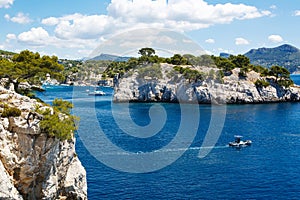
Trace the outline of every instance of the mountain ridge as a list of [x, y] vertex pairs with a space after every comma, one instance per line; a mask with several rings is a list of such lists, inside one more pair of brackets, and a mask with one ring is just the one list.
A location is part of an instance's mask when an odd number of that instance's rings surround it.
[[264, 47], [256, 49], [252, 49], [248, 51], [248, 52], [243, 55], [247, 56], [250, 60], [253, 65], [258, 65], [269, 68], [272, 66], [277, 65], [284, 67], [290, 71], [292, 73], [296, 72], [300, 70], [300, 50], [296, 47], [289, 44], [285, 44], [272, 48], [268, 48]]
[[99, 55], [88, 60], [93, 60], [98, 61], [102, 60], [113, 61], [121, 62], [122, 61], [127, 61], [131, 58], [129, 57], [125, 57], [109, 54], [105, 54], [103, 53]]

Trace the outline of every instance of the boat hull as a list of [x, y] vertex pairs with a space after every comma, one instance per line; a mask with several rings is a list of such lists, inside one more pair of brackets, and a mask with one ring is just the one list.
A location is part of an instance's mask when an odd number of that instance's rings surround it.
[[229, 145], [229, 146], [234, 147], [244, 147], [249, 146], [253, 143], [252, 142], [251, 140], [247, 140], [247, 141], [234, 142], [230, 142]]

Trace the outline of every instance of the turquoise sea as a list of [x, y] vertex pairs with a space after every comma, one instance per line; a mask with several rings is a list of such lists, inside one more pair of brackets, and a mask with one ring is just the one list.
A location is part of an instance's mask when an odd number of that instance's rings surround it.
[[[76, 136], [76, 151], [87, 172], [88, 194], [88, 199], [214, 199], [300, 199], [300, 103], [285, 103], [242, 105], [228, 105], [219, 107], [206, 105], [199, 105], [199, 119], [193, 115], [193, 108], [186, 107], [184, 113], [179, 104], [160, 104], [160, 109], [151, 111], [151, 106], [158, 105], [138, 103], [125, 106], [112, 104], [111, 99], [113, 91], [111, 88], [103, 88], [108, 96], [90, 97], [85, 91], [89, 87], [66, 87], [59, 86], [48, 88], [46, 92], [37, 95], [46, 102], [50, 102], [55, 98], [63, 98], [74, 102], [81, 119], [79, 132]], [[224, 125], [220, 119], [222, 127], [220, 134], [215, 133], [216, 143], [211, 146], [202, 145], [209, 128], [215, 130], [219, 128], [210, 127], [212, 119], [221, 116], [214, 113], [224, 113]], [[239, 149], [232, 148], [227, 145], [237, 133], [253, 141], [252, 146]], [[148, 135], [143, 138], [137, 137], [144, 129], [135, 129], [133, 124], [145, 127], [155, 121], [159, 124], [163, 120], [162, 128], [157, 130], [152, 129], [156, 134]], [[122, 169], [128, 169], [135, 164], [141, 172], [145, 169], [145, 173], [139, 173], [124, 172], [106, 165], [101, 158], [110, 162]], [[181, 126], [183, 114], [187, 119], [184, 123], [192, 122], [184, 128], [182, 139], [169, 146]], [[171, 160], [175, 154], [180, 157], [159, 170], [152, 171], [146, 171], [159, 165], [154, 158], [158, 155], [161, 163]], [[106, 140], [100, 137], [100, 129], [107, 139], [120, 148], [117, 152], [114, 148], [101, 148], [106, 145]], [[139, 154], [153, 152], [149, 159], [139, 159]], [[207, 156], [198, 157], [199, 151], [209, 149]], [[295, 82], [300, 84], [300, 76], [292, 76]], [[136, 155], [137, 160], [129, 162], [131, 154]], [[194, 131], [196, 135], [191, 141], [190, 137]], [[149, 118], [149, 108], [153, 118]], [[136, 135], [127, 135], [131, 131]], [[130, 117], [130, 121], [122, 119]], [[129, 163], [127, 167], [123, 165]], [[119, 119], [117, 123], [115, 118]]]

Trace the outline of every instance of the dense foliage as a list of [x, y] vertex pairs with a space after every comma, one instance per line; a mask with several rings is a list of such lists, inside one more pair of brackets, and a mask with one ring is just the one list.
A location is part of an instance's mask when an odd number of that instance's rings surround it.
[[204, 79], [204, 73], [200, 72], [201, 71], [191, 69], [187, 67], [185, 68], [179, 66], [175, 66], [174, 69], [176, 71], [183, 75], [189, 82], [190, 84], [192, 81], [195, 82], [200, 81]]
[[19, 53], [20, 54], [15, 54], [9, 59], [4, 58], [0, 59], [0, 78], [8, 78], [11, 83], [14, 83], [16, 92], [18, 92], [18, 86], [20, 82], [25, 81], [29, 82], [31, 84], [40, 84], [42, 80], [46, 78], [46, 74], [50, 74], [52, 78], [54, 78], [59, 81], [63, 81], [64, 77], [62, 73], [64, 69], [63, 65], [58, 64], [58, 58], [55, 56], [40, 56], [40, 54], [31, 52], [31, 51], [26, 50]]
[[237, 56], [230, 55], [229, 58], [220, 57], [212, 56], [212, 58], [214, 61], [217, 67], [221, 69], [225, 75], [231, 75], [233, 69], [236, 68], [240, 68], [240, 74], [239, 72], [240, 77], [246, 77], [247, 72], [248, 72], [253, 69], [254, 69], [254, 66], [250, 64], [250, 60], [245, 56], [241, 55], [237, 55]]
[[15, 107], [9, 107], [8, 105], [4, 105], [4, 108], [2, 114], [1, 112], [1, 117], [5, 118], [12, 117], [19, 117], [21, 114], [21, 110]]
[[256, 87], [260, 87], [260, 88], [264, 87], [268, 87], [270, 84], [268, 81], [264, 80], [262, 80], [258, 79], [255, 83]]
[[195, 66], [201, 66], [212, 67], [216, 67], [214, 60], [213, 61], [212, 56], [208, 55], [204, 55], [196, 56], [190, 54], [186, 54], [182, 56], [185, 58], [186, 58], [189, 64]]
[[95, 84], [99, 79], [99, 78], [103, 72], [107, 69], [110, 64], [114, 62], [106, 60], [89, 60], [82, 62], [84, 61], [65, 60], [61, 60], [61, 64], [65, 67], [64, 73], [63, 73], [66, 78], [66, 81], [72, 81], [70, 82], [79, 81], [84, 81], [91, 84]]
[[[210, 65], [209, 66], [213, 65], [213, 62], [209, 55], [196, 57], [192, 55], [184, 55], [176, 54], [169, 58], [160, 57], [154, 54], [156, 53], [154, 49], [147, 47], [139, 50], [138, 52], [141, 56], [137, 58], [131, 58], [127, 61], [117, 62], [111, 62], [108, 66], [106, 70], [104, 72], [102, 76], [104, 79], [107, 78], [112, 78], [118, 75], [122, 76], [129, 71], [133, 69], [147, 67], [148, 65], [148, 70], [150, 69], [149, 66], [150, 65], [165, 63], [176, 65], [202, 65], [200, 64], [207, 66], [206, 64]], [[187, 76], [189, 76], [192, 74], [190, 72], [186, 72]], [[196, 80], [198, 75], [199, 74], [195, 74]], [[158, 75], [157, 79], [160, 75], [161, 74], [157, 73], [156, 74]], [[156, 70], [157, 67], [152, 68]], [[144, 73], [143, 69], [141, 73]], [[198, 70], [194, 70], [194, 72], [196, 71]]]
[[[222, 69], [225, 75], [229, 75], [231, 74], [233, 69], [236, 68], [240, 68], [239, 76], [242, 78], [246, 77], [248, 72], [252, 70], [259, 73], [263, 77], [270, 76], [274, 76], [275, 78], [275, 82], [281, 86], [286, 87], [290, 87], [293, 83], [293, 82], [290, 77], [290, 73], [286, 68], [279, 66], [272, 66], [270, 69], [259, 66], [252, 65], [250, 62], [250, 59], [243, 55], [238, 55], [236, 56], [230, 55], [229, 58], [218, 57], [212, 56], [218, 68]], [[265, 87], [269, 85], [265, 81], [261, 82], [260, 80], [255, 83], [255, 84], [260, 87]]]
[[[196, 56], [188, 54], [183, 55], [175, 54], [171, 57], [167, 58], [157, 56], [155, 50], [146, 46], [138, 51], [140, 57], [136, 58], [129, 58], [124, 61], [93, 60], [85, 61], [58, 60], [56, 56], [41, 56], [37, 53], [26, 50], [18, 54], [10, 54], [10, 60], [1, 56], [0, 63], [0, 78], [7, 78], [15, 84], [15, 89], [20, 93], [25, 91], [18, 91], [18, 84], [23, 81], [27, 81], [31, 84], [39, 84], [45, 77], [47, 73], [60, 82], [67, 81], [84, 81], [88, 83], [95, 84], [100, 78], [104, 79], [124, 76], [128, 72], [137, 69], [141, 75], [153, 78], [160, 78], [161, 74], [157, 66], [161, 63], [168, 63], [178, 66], [182, 68], [174, 68], [174, 71], [168, 74], [181, 73], [189, 82], [194, 81], [202, 80], [206, 78], [216, 78], [221, 81], [224, 76], [232, 75], [232, 69], [239, 68], [239, 78], [246, 78], [248, 73], [252, 70], [259, 73], [262, 77], [273, 76], [276, 78], [275, 82], [282, 86], [287, 87], [293, 84], [291, 80], [289, 71], [278, 65], [273, 66], [268, 69], [259, 65], [254, 65], [250, 63], [250, 59], [243, 55], [229, 55], [227, 58], [207, 55]], [[194, 66], [202, 66], [214, 68], [218, 70], [212, 70], [204, 74], [194, 69], [190, 69]], [[285, 49], [297, 53], [297, 51], [288, 46], [284, 46]], [[151, 68], [156, 72], [151, 74]], [[181, 67], [183, 66], [191, 66], [189, 67]]]
[[[176, 54], [169, 58], [162, 58], [155, 55], [155, 50], [151, 48], [141, 48], [138, 53], [142, 56], [138, 58], [131, 58], [126, 62], [111, 62], [103, 74], [103, 78], [111, 77], [112, 78], [117, 75], [122, 76], [129, 71], [135, 69], [139, 69], [140, 77], [144, 77], [161, 78], [161, 73], [158, 73], [159, 69], [156, 67], [161, 63], [167, 63], [175, 65], [173, 72], [168, 72], [168, 77], [174, 76], [174, 72], [182, 74], [189, 82], [195, 82], [203, 80], [207, 78], [218, 80], [222, 82], [222, 77], [231, 75], [234, 68], [239, 68], [239, 78], [246, 78], [248, 73], [253, 70], [258, 73], [263, 77], [272, 76], [276, 78], [275, 82], [284, 87], [288, 87], [294, 83], [291, 79], [289, 71], [282, 67], [278, 66], [274, 66], [269, 69], [258, 65], [251, 64], [249, 58], [243, 55], [231, 55], [227, 58], [207, 55], [196, 56], [188, 54], [184, 55]], [[214, 68], [218, 70], [210, 70], [207, 75], [195, 69], [192, 69], [193, 66], [202, 66]], [[259, 87], [265, 87], [270, 83], [259, 81], [255, 84]], [[154, 70], [152, 74], [151, 74], [150, 70]]]
[[167, 58], [166, 61], [167, 63], [175, 65], [188, 65], [190, 64], [187, 58], [179, 54], [174, 54], [171, 58]]
[[16, 53], [11, 52], [2, 50], [0, 50], [0, 55], [2, 56], [3, 55], [5, 57], [10, 57], [16, 54]]
[[52, 104], [54, 109], [53, 114], [50, 109], [48, 109], [44, 111], [37, 109], [37, 113], [38, 112], [43, 115], [43, 119], [40, 123], [40, 127], [42, 131], [50, 135], [51, 136], [59, 138], [61, 140], [67, 140], [72, 138], [73, 136], [74, 131], [77, 130], [77, 124], [79, 120], [79, 118], [75, 116], [71, 115], [71, 108], [73, 108], [73, 104], [67, 101], [65, 101], [61, 99], [55, 99]]

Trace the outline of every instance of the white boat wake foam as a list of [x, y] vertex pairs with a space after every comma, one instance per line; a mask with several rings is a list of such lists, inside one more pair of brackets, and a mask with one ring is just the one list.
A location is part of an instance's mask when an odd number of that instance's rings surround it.
[[[161, 153], [172, 152], [187, 151], [191, 151], [205, 149], [219, 149], [228, 148], [228, 145], [224, 146], [219, 146], [203, 147], [189, 147], [188, 149], [182, 148], [166, 149], [160, 150], [162, 149], [155, 150], [151, 152], [153, 153]], [[134, 152], [105, 152], [101, 154], [104, 155], [129, 155], [133, 153]], [[139, 154], [148, 153], [150, 152], [147, 152], [140, 151], [135, 153], [135, 154]]]

